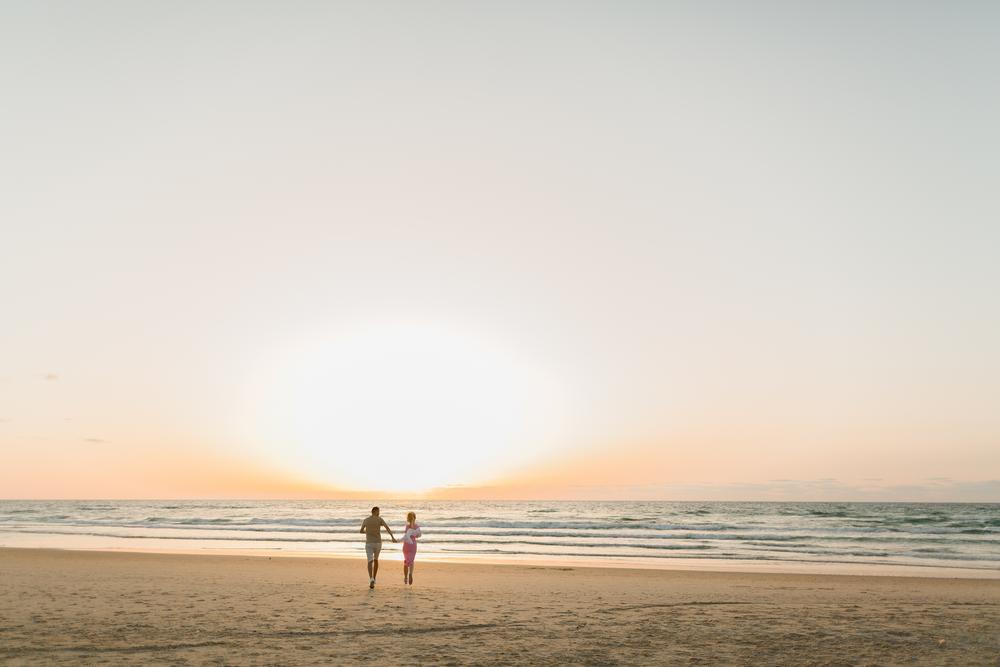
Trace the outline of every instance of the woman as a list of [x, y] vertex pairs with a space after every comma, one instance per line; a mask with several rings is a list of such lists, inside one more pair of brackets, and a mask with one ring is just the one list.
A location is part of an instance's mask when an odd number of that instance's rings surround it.
[[422, 536], [420, 527], [416, 523], [416, 514], [412, 511], [407, 514], [407, 523], [402, 540], [403, 540], [404, 572], [404, 584], [412, 585], [413, 581], [413, 573], [414, 561], [417, 548], [416, 539]]

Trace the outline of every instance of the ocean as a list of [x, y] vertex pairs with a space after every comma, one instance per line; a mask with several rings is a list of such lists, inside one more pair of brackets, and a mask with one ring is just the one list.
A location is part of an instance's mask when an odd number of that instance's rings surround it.
[[[415, 510], [423, 532], [418, 559], [500, 561], [648, 567], [866, 573], [1000, 577], [1000, 504], [714, 502], [388, 501], [380, 503], [382, 516], [398, 535], [403, 532], [406, 511]], [[0, 500], [0, 546], [230, 553], [235, 552], [304, 555], [352, 555], [361, 558], [365, 550], [359, 524], [369, 513], [371, 505], [357, 501], [291, 500], [51, 501]], [[385, 535], [384, 559], [398, 558], [398, 548]]]

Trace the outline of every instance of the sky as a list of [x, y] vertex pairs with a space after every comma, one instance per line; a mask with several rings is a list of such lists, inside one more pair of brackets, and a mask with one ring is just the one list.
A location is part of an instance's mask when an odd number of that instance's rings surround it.
[[995, 3], [459, 2], [6, 2], [0, 13], [0, 498], [358, 497], [1000, 501], [1000, 198], [1000, 6]]

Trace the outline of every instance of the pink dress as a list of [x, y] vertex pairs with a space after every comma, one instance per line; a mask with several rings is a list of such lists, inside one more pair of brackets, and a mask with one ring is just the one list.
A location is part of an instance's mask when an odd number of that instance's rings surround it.
[[422, 533], [418, 524], [411, 527], [408, 525], [404, 533], [402, 549], [404, 558], [404, 564], [407, 566], [413, 566], [414, 561], [417, 549], [416, 539], [420, 537]]

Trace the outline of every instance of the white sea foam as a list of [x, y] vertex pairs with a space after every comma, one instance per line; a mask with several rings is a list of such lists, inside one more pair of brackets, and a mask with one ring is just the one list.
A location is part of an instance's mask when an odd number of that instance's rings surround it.
[[[668, 566], [671, 560], [694, 558], [725, 561], [931, 566], [939, 568], [973, 568], [1000, 572], [1000, 504], [575, 502], [392, 502], [382, 502], [382, 516], [401, 533], [406, 511], [415, 510], [425, 531], [420, 548], [422, 556], [504, 557], [509, 559], [545, 557], [593, 562], [650, 560]], [[54, 546], [91, 548], [216, 549], [225, 544], [235, 548], [317, 553], [353, 553], [362, 549], [358, 527], [371, 506], [351, 501], [0, 501], [0, 546]]]

